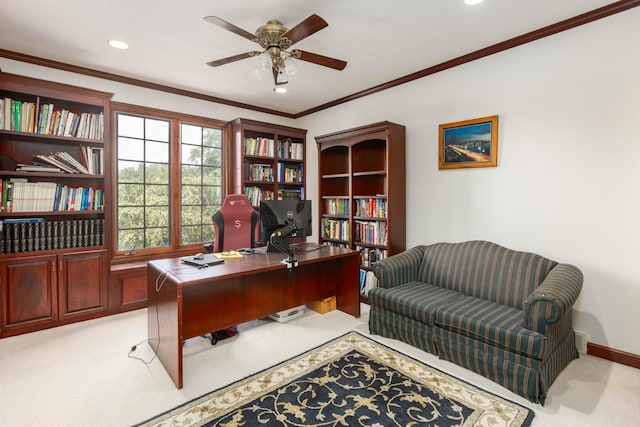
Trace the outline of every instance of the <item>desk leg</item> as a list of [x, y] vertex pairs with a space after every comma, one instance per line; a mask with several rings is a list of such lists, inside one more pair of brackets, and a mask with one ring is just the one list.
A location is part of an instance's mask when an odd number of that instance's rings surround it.
[[357, 253], [340, 262], [340, 268], [336, 269], [335, 277], [338, 282], [338, 292], [336, 300], [338, 309], [359, 318], [360, 314], [359, 274], [360, 260]]
[[[149, 267], [148, 274], [148, 337], [150, 346], [154, 349], [158, 358], [178, 389], [183, 388], [182, 325], [181, 319], [182, 309], [182, 296], [175, 283], [169, 278], [165, 278], [163, 272], [153, 271]], [[156, 282], [162, 282], [161, 290], [156, 293]]]

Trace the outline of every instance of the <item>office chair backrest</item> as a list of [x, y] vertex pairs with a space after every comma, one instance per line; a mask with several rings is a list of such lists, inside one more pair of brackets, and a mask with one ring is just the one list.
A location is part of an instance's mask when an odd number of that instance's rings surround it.
[[226, 197], [219, 211], [214, 214], [212, 218], [213, 225], [216, 238], [213, 251], [216, 252], [235, 250], [242, 248], [254, 248], [259, 237], [259, 212], [253, 208], [248, 198], [243, 194], [233, 194]]

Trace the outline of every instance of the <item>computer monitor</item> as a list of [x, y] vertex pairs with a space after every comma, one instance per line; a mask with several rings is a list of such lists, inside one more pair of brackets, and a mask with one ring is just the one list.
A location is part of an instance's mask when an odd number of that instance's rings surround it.
[[[281, 200], [262, 200], [260, 204], [260, 218], [261, 230], [260, 241], [264, 243], [269, 243], [276, 237], [281, 244], [289, 245], [290, 237], [304, 237], [312, 235], [312, 208], [310, 200], [285, 199]], [[269, 251], [281, 251], [281, 249], [275, 248], [270, 243], [266, 249]]]

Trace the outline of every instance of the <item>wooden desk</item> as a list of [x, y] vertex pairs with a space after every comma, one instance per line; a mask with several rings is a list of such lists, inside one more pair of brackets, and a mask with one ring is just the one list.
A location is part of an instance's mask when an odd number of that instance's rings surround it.
[[324, 247], [315, 251], [294, 253], [299, 265], [290, 271], [281, 261], [286, 256], [278, 253], [267, 253], [247, 255], [240, 259], [227, 260], [223, 263], [202, 269], [181, 263], [179, 258], [150, 261], [147, 270], [148, 292], [148, 337], [152, 348], [157, 347], [156, 354], [178, 388], [183, 388], [182, 347], [184, 340], [262, 317], [291, 308], [336, 295], [337, 308], [356, 317], [360, 317], [359, 292], [359, 253], [348, 249], [332, 247]]

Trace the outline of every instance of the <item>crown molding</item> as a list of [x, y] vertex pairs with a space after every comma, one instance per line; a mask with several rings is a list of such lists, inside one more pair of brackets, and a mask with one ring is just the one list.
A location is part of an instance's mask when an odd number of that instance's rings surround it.
[[111, 73], [11, 51], [0, 49], [0, 56], [18, 61], [85, 75], [188, 97], [273, 115], [295, 119], [364, 97], [411, 82], [445, 70], [449, 69], [537, 40], [590, 23], [625, 11], [640, 6], [640, 0], [621, 0], [602, 7], [498, 43], [398, 78], [294, 114], [253, 105], [192, 91], [155, 83]]

